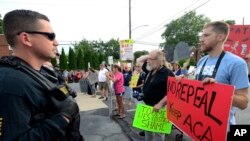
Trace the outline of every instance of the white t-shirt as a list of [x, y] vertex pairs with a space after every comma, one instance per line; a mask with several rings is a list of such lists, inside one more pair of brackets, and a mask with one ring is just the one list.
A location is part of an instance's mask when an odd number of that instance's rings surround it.
[[98, 81], [101, 82], [106, 82], [106, 73], [109, 71], [105, 68], [103, 68], [103, 69], [99, 71], [98, 77]]

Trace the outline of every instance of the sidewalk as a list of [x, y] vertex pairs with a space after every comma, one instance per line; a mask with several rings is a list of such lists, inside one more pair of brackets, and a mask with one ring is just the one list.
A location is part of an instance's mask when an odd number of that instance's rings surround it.
[[80, 131], [81, 133], [84, 137], [85, 141], [129, 141], [129, 140], [124, 134], [120, 127], [115, 121], [111, 120], [109, 116], [108, 115], [108, 107], [102, 100], [98, 99], [98, 95], [96, 98], [91, 98], [91, 96], [86, 94], [83, 94], [79, 93], [76, 99], [78, 104], [79, 104], [81, 119]]

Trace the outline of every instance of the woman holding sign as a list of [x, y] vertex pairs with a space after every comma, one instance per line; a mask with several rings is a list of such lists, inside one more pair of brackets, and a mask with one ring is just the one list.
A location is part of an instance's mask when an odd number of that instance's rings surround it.
[[107, 78], [111, 80], [114, 84], [113, 85], [116, 98], [116, 99], [118, 106], [118, 115], [117, 113], [119, 119], [123, 119], [125, 116], [125, 111], [123, 101], [123, 97], [122, 97], [124, 93], [124, 85], [123, 87], [124, 81], [124, 77], [122, 73], [121, 72], [121, 68], [117, 65], [113, 65], [113, 73], [112, 77], [109, 73], [106, 73]]

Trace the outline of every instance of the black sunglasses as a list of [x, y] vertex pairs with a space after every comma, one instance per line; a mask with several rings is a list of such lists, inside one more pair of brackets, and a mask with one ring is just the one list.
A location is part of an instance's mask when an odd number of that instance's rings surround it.
[[44, 32], [34, 31], [22, 31], [22, 32], [18, 32], [17, 35], [19, 35], [23, 32], [24, 32], [31, 34], [39, 34], [47, 36], [49, 40], [53, 41], [54, 40], [56, 36], [55, 33]]

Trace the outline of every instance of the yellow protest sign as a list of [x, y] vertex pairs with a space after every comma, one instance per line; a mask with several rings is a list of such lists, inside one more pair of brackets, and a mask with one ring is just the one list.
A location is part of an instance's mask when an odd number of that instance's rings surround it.
[[153, 112], [153, 107], [139, 103], [138, 103], [134, 118], [133, 124], [133, 128], [134, 127], [148, 131], [150, 131], [160, 133], [170, 134], [172, 130], [172, 123], [169, 122], [166, 117], [166, 108], [161, 109], [159, 112]]
[[140, 74], [133, 74], [130, 82], [130, 87], [133, 88], [137, 86], [137, 83], [139, 79]]
[[125, 40], [121, 40], [119, 41], [120, 47], [120, 59], [123, 60], [133, 60], [134, 56], [133, 58], [133, 45], [134, 41], [132, 39], [129, 39]]

